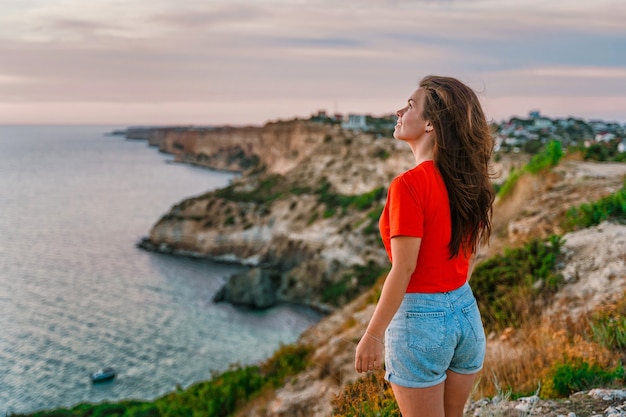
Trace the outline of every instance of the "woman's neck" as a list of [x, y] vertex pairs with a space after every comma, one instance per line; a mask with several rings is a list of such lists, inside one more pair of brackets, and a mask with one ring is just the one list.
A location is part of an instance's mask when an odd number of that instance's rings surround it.
[[415, 161], [417, 166], [426, 161], [432, 160], [434, 159], [433, 150], [429, 143], [425, 141], [422, 141], [418, 143], [412, 142], [414, 143], [408, 143], [413, 153]]

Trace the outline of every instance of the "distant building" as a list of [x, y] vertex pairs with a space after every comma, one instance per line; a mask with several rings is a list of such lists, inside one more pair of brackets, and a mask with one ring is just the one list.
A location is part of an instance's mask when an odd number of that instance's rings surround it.
[[608, 132], [606, 133], [602, 133], [596, 134], [595, 139], [596, 142], [609, 142], [617, 137], [616, 136], [616, 135], [612, 133]]
[[551, 128], [553, 124], [551, 119], [543, 117], [536, 117], [538, 118], [534, 118], [534, 127], [538, 129], [546, 129]]
[[342, 124], [342, 128], [350, 130], [358, 130], [367, 131], [368, 129], [367, 120], [366, 115], [358, 114], [349, 114], [346, 121], [345, 118]]

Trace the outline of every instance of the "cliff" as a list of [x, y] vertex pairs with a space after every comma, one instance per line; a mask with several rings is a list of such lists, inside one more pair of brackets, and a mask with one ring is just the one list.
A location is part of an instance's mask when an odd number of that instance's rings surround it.
[[[330, 310], [346, 302], [345, 293], [354, 294], [370, 285], [387, 263], [386, 255], [378, 237], [377, 222], [385, 197], [385, 188], [393, 177], [403, 169], [410, 167], [412, 156], [407, 146], [391, 139], [376, 139], [370, 135], [352, 133], [333, 126], [303, 121], [269, 123], [262, 127], [227, 128], [194, 130], [172, 129], [156, 130], [149, 141], [162, 151], [174, 154], [177, 160], [217, 169], [239, 170], [244, 173], [228, 187], [183, 201], [176, 205], [156, 223], [141, 246], [148, 249], [239, 263], [278, 271], [279, 278], [264, 283], [275, 290], [276, 299], [307, 304], [323, 310]], [[244, 296], [248, 305], [256, 305]]]
[[[262, 127], [168, 128], [151, 130], [147, 140], [163, 152], [173, 153], [176, 160], [216, 169], [227, 169], [243, 173], [229, 187], [185, 200], [176, 205], [157, 222], [141, 245], [147, 249], [245, 264], [272, 272], [254, 272], [248, 277], [234, 277], [216, 299], [257, 307], [268, 307], [279, 301], [299, 302], [329, 312], [371, 285], [376, 277], [389, 265], [378, 235], [377, 222], [390, 180], [399, 173], [412, 166], [412, 155], [407, 145], [396, 140], [343, 130], [336, 126], [299, 120], [266, 124]], [[521, 178], [513, 197], [498, 204], [494, 218], [495, 237], [491, 247], [480, 254], [482, 258], [509, 246], [526, 241], [530, 237], [543, 237], [560, 232], [557, 220], [569, 206], [596, 199], [620, 187], [619, 176], [621, 164], [599, 164], [565, 161], [546, 177], [525, 176]], [[502, 180], [512, 167], [524, 165], [528, 158], [504, 156], [495, 166]]]
[[[412, 166], [412, 155], [406, 145], [392, 139], [377, 139], [370, 135], [348, 132], [335, 127], [302, 121], [291, 121], [256, 127], [207, 129], [159, 129], [151, 131], [147, 140], [164, 152], [174, 153], [176, 160], [213, 168], [239, 171], [243, 174], [228, 187], [180, 202], [157, 222], [142, 245], [150, 249], [242, 263], [255, 267], [247, 277], [237, 277], [227, 292], [235, 293], [254, 282], [255, 291], [247, 291], [243, 297], [251, 305], [266, 306], [277, 300], [287, 300], [312, 305], [332, 313], [302, 335], [298, 343], [313, 347], [311, 366], [282, 387], [247, 405], [238, 416], [327, 416], [331, 414], [331, 402], [347, 385], [359, 378], [353, 368], [354, 349], [373, 311], [380, 280], [388, 263], [378, 235], [377, 222], [389, 182], [395, 175]], [[626, 174], [626, 164], [592, 163], [571, 159], [563, 161], [547, 175], [528, 175], [521, 178], [510, 198], [496, 202], [491, 246], [481, 249], [479, 256], [484, 259], [509, 247], [521, 245], [530, 238], [563, 233], [559, 221], [570, 206], [596, 200], [620, 189]], [[566, 235], [560, 268], [566, 283], [544, 314], [548, 322], [567, 314], [573, 320], [604, 302], [618, 300], [626, 289], [626, 250], [624, 225], [604, 223], [599, 226]], [[487, 362], [505, 353], [510, 361], [523, 362], [523, 339], [529, 335], [519, 332], [515, 346], [509, 336], [489, 335]], [[511, 167], [519, 168], [529, 159], [506, 154], [495, 166], [504, 180]], [[478, 409], [493, 406], [504, 412], [517, 413], [521, 403], [513, 401], [499, 404], [480, 402], [471, 404], [472, 414], [479, 415]], [[566, 414], [567, 406], [534, 403], [540, 415]], [[250, 299], [254, 292], [261, 293], [263, 299]], [[602, 400], [594, 400], [594, 407], [603, 405]]]

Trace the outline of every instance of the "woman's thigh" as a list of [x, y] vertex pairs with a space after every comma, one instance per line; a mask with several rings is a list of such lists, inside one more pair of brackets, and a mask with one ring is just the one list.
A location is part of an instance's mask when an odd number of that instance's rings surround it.
[[446, 379], [443, 383], [427, 388], [410, 388], [391, 383], [392, 388], [397, 402], [403, 417], [462, 417], [465, 405], [473, 388], [476, 374], [467, 375], [455, 373], [448, 370]]
[[444, 382], [434, 386], [426, 388], [410, 388], [391, 383], [392, 389], [400, 410], [402, 417], [445, 417], [444, 400]]

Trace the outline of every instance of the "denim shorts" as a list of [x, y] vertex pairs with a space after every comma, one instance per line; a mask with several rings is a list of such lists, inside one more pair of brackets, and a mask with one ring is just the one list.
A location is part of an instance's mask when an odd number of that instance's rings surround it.
[[485, 354], [486, 340], [479, 310], [470, 286], [466, 283], [458, 289], [443, 293], [407, 293], [385, 333], [385, 380], [401, 386], [413, 388], [424, 388], [434, 386], [444, 381], [448, 370], [461, 374], [472, 374], [481, 371]]

